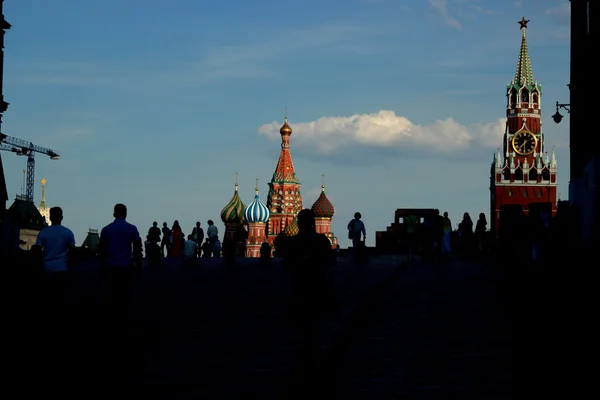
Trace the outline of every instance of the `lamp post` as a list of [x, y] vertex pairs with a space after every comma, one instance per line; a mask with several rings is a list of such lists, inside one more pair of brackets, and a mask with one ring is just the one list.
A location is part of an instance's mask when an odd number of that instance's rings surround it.
[[562, 104], [557, 101], [556, 104], [556, 112], [552, 117], [555, 123], [557, 123], [557, 124], [561, 122], [563, 118], [563, 114], [560, 114], [559, 109], [561, 108], [565, 109], [570, 115], [570, 104]]

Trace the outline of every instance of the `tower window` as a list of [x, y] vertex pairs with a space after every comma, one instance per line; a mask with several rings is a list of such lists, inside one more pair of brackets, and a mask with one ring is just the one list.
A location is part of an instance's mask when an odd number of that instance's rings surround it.
[[521, 102], [526, 103], [530, 102], [529, 101], [529, 91], [527, 89], [523, 89], [521, 93]]
[[538, 94], [536, 93], [534, 93], [532, 97], [533, 103], [537, 105], [538, 101]]
[[524, 189], [523, 195], [524, 197], [528, 197], [528, 190], [526, 189]]
[[508, 194], [508, 195], [510, 198], [513, 194], [512, 189], [509, 189]]
[[542, 189], [539, 189], [538, 192], [538, 197], [540, 197], [541, 199], [542, 195]]
[[510, 101], [510, 107], [514, 107], [516, 106], [517, 98], [517, 93], [515, 89], [513, 89], [511, 90]]

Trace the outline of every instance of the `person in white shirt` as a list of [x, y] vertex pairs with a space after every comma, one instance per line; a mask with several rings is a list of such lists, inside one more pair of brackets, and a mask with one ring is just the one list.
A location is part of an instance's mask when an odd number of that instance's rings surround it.
[[197, 260], [198, 248], [198, 244], [193, 239], [193, 235], [188, 235], [187, 240], [183, 243], [182, 256], [183, 262], [185, 266], [192, 266]]
[[51, 307], [63, 305], [68, 284], [70, 266], [69, 259], [69, 253], [75, 245], [75, 241], [73, 232], [62, 225], [63, 215], [63, 210], [59, 207], [52, 207], [49, 212], [49, 218], [52, 224], [42, 229], [37, 237], [36, 246], [41, 251], [42, 259], [42, 266], [45, 280], [44, 303]]

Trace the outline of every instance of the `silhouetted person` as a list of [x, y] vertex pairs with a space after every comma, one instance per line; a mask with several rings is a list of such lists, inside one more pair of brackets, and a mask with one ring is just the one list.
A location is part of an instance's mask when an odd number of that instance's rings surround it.
[[162, 233], [163, 235], [161, 245], [161, 252], [163, 256], [164, 257], [169, 255], [171, 247], [171, 242], [172, 240], [171, 235], [171, 231], [168, 227], [167, 223], [163, 221]]
[[137, 227], [126, 221], [127, 209], [124, 204], [117, 204], [114, 208], [114, 221], [101, 230], [98, 256], [101, 263], [103, 278], [106, 285], [110, 310], [113, 316], [123, 315], [127, 311], [134, 282], [138, 275], [141, 268], [142, 256], [142, 244]]
[[174, 258], [181, 257], [182, 249], [185, 236], [184, 235], [181, 227], [178, 220], [175, 220], [171, 229], [171, 245], [170, 256]]
[[212, 243], [211, 243], [209, 238], [206, 238], [204, 243], [202, 244], [201, 248], [202, 254], [202, 258], [211, 258], [212, 254], [212, 247], [213, 249]]
[[476, 226], [474, 236], [475, 234], [475, 244], [479, 252], [483, 253], [487, 250], [486, 241], [487, 221], [486, 217], [484, 213], [480, 213]]
[[273, 262], [271, 256], [271, 247], [268, 242], [263, 242], [260, 248], [259, 253], [260, 251], [260, 256], [259, 260], [261, 264], [266, 265], [271, 265]]
[[139, 276], [142, 260], [142, 243], [137, 226], [126, 222], [127, 210], [126, 205], [118, 203], [114, 207], [114, 221], [106, 226], [101, 231], [98, 256], [101, 264], [101, 270], [107, 297], [107, 316], [102, 327], [106, 330], [100, 335], [102, 345], [107, 346], [102, 349], [100, 354], [103, 360], [98, 363], [111, 366], [104, 371], [107, 385], [111, 383], [118, 387], [122, 386], [122, 379], [128, 379], [129, 371], [132, 367], [128, 363], [136, 358], [130, 354], [132, 350], [128, 341], [131, 329], [129, 317], [129, 309], [133, 287]]
[[201, 223], [198, 221], [193, 229], [192, 234], [192, 240], [193, 240], [199, 245], [203, 244], [204, 238], [204, 231], [201, 227]]
[[444, 212], [443, 217], [442, 230], [443, 228], [442, 251], [442, 257], [448, 258], [452, 250], [451, 246], [452, 224], [450, 218], [449, 220], [448, 212]]
[[471, 218], [468, 212], [464, 212], [463, 219], [459, 225], [459, 229], [461, 244], [461, 250], [465, 256], [469, 256], [472, 254], [473, 242], [473, 223]]
[[[75, 247], [75, 241], [73, 232], [62, 225], [63, 215], [63, 210], [59, 207], [51, 207], [49, 216], [52, 225], [43, 228], [39, 233], [36, 240], [36, 245], [41, 249], [41, 258], [44, 281], [44, 292], [43, 305], [49, 306], [48, 312], [57, 311], [61, 313], [64, 311], [65, 294], [68, 284], [70, 267], [69, 252]], [[60, 311], [55, 309], [60, 307]]]
[[182, 251], [183, 266], [187, 267], [191, 267], [195, 265], [197, 261], [198, 249], [198, 244], [193, 240], [193, 236], [190, 234], [187, 239], [183, 244]]
[[290, 271], [292, 279], [291, 301], [291, 320], [296, 333], [297, 341], [296, 363], [292, 378], [292, 390], [303, 399], [310, 393], [318, 393], [319, 347], [319, 338], [324, 317], [332, 305], [333, 291], [329, 276], [329, 269], [332, 265], [333, 253], [329, 239], [323, 234], [316, 233], [314, 213], [309, 209], [303, 209], [298, 215], [298, 234], [288, 238], [284, 260], [286, 268]]
[[353, 219], [349, 222], [347, 228], [349, 232], [348, 237], [352, 239], [353, 251], [353, 255], [355, 260], [359, 260], [364, 257], [366, 236], [366, 229], [364, 224], [360, 217], [362, 217], [360, 212], [356, 212]]
[[148, 235], [148, 241], [152, 244], [156, 244], [157, 246], [160, 242], [161, 231], [159, 227], [157, 225], [157, 221], [153, 222], [153, 226], [149, 228]]

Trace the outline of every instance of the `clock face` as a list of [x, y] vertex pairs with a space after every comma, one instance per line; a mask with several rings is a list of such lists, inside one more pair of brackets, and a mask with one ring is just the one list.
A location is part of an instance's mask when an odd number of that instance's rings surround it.
[[528, 155], [534, 152], [537, 146], [537, 139], [535, 135], [531, 132], [527, 131], [520, 131], [513, 137], [512, 142], [513, 148], [516, 153], [520, 155]]

